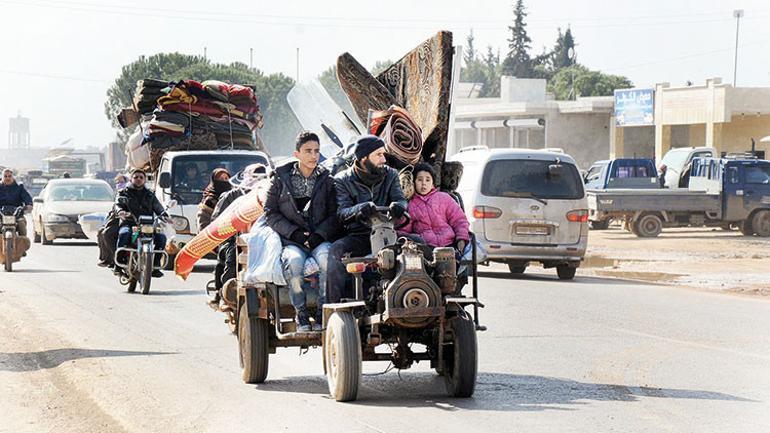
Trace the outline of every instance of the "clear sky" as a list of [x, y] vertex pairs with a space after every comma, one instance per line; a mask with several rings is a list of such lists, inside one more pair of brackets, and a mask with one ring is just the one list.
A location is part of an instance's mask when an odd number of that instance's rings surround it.
[[[472, 27], [480, 50], [490, 45], [506, 54], [509, 23], [512, 19], [512, 0], [475, 0], [467, 2], [426, 0], [352, 1], [212, 1], [22, 0], [0, 0], [0, 148], [7, 148], [7, 119], [20, 112], [31, 119], [32, 146], [48, 148], [72, 137], [76, 147], [103, 146], [115, 136], [103, 111], [106, 90], [124, 65], [143, 55], [175, 51], [201, 55], [206, 46], [208, 57], [215, 62], [249, 61], [249, 49], [254, 48], [254, 66], [266, 71], [296, 75], [296, 49], [300, 48], [300, 79], [311, 78], [335, 62], [336, 56], [347, 50], [369, 68], [378, 60], [395, 59], [440, 29], [453, 30], [456, 44], [461, 44]], [[648, 86], [660, 81], [679, 85], [688, 80], [699, 83], [714, 75], [732, 83], [735, 27], [732, 9], [745, 9], [740, 31], [738, 84], [742, 86], [770, 86], [770, 3], [766, 0], [649, 0], [645, 1], [525, 0], [534, 54], [553, 45], [558, 27], [571, 27], [576, 38], [578, 61], [590, 68], [628, 76], [636, 86]]]

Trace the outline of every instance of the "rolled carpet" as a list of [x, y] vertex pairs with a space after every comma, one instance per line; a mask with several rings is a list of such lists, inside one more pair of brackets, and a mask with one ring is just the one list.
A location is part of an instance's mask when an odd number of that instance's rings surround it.
[[258, 197], [262, 188], [256, 187], [248, 193], [234, 201], [222, 214], [210, 223], [204, 230], [199, 233], [188, 243], [182, 249], [177, 255], [175, 261], [175, 273], [184, 280], [188, 277], [197, 261], [202, 257], [211, 252], [223, 242], [238, 233], [246, 233], [250, 227], [263, 213], [263, 204]]
[[423, 144], [421, 129], [413, 120], [407, 111], [399, 107], [394, 105], [387, 110], [376, 112], [371, 115], [370, 133], [380, 135], [385, 143], [385, 150], [389, 154], [405, 164], [414, 165], [420, 161]]

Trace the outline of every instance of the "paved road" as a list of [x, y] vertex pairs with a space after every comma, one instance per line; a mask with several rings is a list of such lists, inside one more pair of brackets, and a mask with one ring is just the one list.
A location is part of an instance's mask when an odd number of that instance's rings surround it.
[[[57, 243], [51, 246], [36, 245], [12, 274], [0, 274], [0, 432], [297, 432], [520, 431], [533, 432], [770, 432], [770, 301], [589, 277], [569, 283], [558, 282], [550, 270], [511, 279], [501, 268], [493, 268], [482, 277], [483, 320], [490, 330], [479, 335], [480, 373], [474, 399], [446, 399], [441, 380], [424, 364], [399, 374], [365, 376], [359, 401], [342, 405], [328, 398], [318, 349], [305, 354], [285, 348], [272, 358], [269, 382], [259, 386], [242, 384], [234, 336], [229, 335], [222, 316], [205, 306], [202, 288], [209, 275], [196, 272], [185, 284], [169, 276], [155, 282], [151, 296], [125, 293], [110, 272], [95, 267], [96, 247], [88, 243]], [[366, 364], [366, 373], [377, 374], [385, 364]]]

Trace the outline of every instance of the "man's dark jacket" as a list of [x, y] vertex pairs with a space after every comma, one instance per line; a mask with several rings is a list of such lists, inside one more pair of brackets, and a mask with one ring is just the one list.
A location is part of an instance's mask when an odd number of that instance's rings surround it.
[[396, 201], [406, 210], [407, 203], [400, 185], [398, 173], [395, 169], [385, 166], [386, 172], [383, 179], [370, 187], [363, 182], [356, 173], [353, 166], [338, 174], [334, 177], [337, 198], [338, 212], [338, 217], [345, 225], [348, 234], [368, 234], [370, 229], [357, 221], [358, 214], [364, 204], [372, 201], [376, 206], [387, 206]]
[[18, 207], [24, 205], [32, 205], [32, 198], [26, 190], [23, 185], [22, 185], [15, 182], [8, 186], [0, 183], [0, 207], [7, 206], [11, 206]]
[[296, 162], [292, 161], [277, 168], [271, 174], [271, 184], [267, 194], [264, 210], [267, 225], [279, 234], [284, 245], [295, 245], [307, 250], [305, 246], [293, 242], [290, 238], [295, 230], [317, 234], [325, 240], [331, 242], [337, 239], [340, 227], [337, 217], [337, 204], [335, 198], [334, 182], [329, 172], [326, 168], [319, 166], [319, 171], [310, 199], [307, 220], [303, 215], [302, 210], [297, 208], [296, 202], [291, 193], [291, 172]]
[[[153, 192], [144, 187], [138, 189], [131, 186], [129, 186], [118, 192], [116, 199], [116, 209], [127, 211], [137, 219], [141, 216], [151, 216], [164, 214], [164, 208]], [[136, 223], [130, 220], [122, 220], [120, 226], [134, 225]], [[128, 199], [128, 204], [121, 204], [119, 201], [122, 196]]]

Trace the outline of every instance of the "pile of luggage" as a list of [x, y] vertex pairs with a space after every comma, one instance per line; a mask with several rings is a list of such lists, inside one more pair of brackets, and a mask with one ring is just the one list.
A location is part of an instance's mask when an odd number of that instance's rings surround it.
[[133, 107], [125, 109], [118, 115], [118, 121], [125, 128], [138, 126], [127, 142], [126, 151], [129, 167], [155, 170], [164, 152], [172, 150], [205, 150], [228, 149], [265, 150], [255, 131], [264, 125], [254, 87], [211, 80], [200, 82], [193, 80], [183, 80], [173, 82], [151, 79], [138, 80], [133, 100]]

